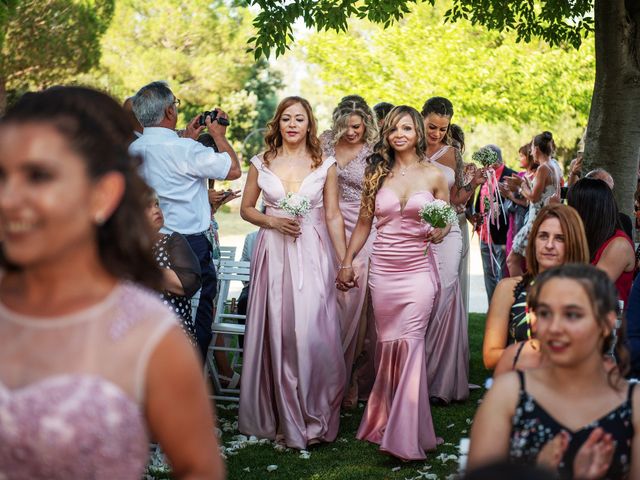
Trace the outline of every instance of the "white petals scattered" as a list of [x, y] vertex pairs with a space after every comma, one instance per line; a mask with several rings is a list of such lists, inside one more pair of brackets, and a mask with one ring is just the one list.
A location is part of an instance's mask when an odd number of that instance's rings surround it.
[[243, 471], [248, 472], [250, 472], [250, 467], [247, 467], [243, 469]]
[[450, 424], [445, 428], [449, 429], [453, 428], [455, 425], [456, 424], [452, 423]]
[[400, 466], [396, 466], [398, 467], [393, 467], [391, 470], [391, 471], [396, 472], [402, 469], [401, 468]]
[[300, 453], [299, 458], [307, 460], [308, 459], [311, 457], [311, 453], [309, 451], [305, 450], [301, 450]]
[[266, 467], [266, 470], [270, 472], [274, 471], [278, 469], [278, 466], [274, 464], [273, 464]]
[[449, 461], [456, 461], [457, 463], [458, 457], [458, 456], [451, 454], [442, 453], [436, 457], [436, 461], [437, 459], [443, 463], [447, 463]]

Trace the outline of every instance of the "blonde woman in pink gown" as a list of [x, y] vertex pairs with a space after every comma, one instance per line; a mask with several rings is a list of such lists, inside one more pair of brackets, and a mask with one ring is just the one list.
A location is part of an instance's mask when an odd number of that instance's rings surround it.
[[426, 459], [426, 452], [435, 449], [437, 444], [430, 411], [425, 358], [425, 337], [434, 304], [439, 292], [439, 280], [432, 247], [424, 254], [426, 245], [440, 242], [449, 229], [435, 229], [421, 222], [418, 212], [424, 204], [437, 198], [449, 202], [449, 190], [442, 172], [425, 159], [426, 145], [424, 126], [418, 111], [408, 106], [394, 107], [385, 120], [382, 135], [383, 141], [369, 161], [365, 181], [361, 211], [340, 269], [337, 286], [341, 289], [363, 288], [352, 267], [352, 261], [367, 240], [375, 215], [377, 222], [377, 235], [373, 246], [369, 278], [378, 342], [376, 358], [376, 378], [356, 438], [379, 444], [382, 451], [405, 460]]
[[[338, 432], [340, 407], [345, 384], [345, 374], [334, 284], [337, 260], [333, 252], [342, 257], [345, 250], [344, 226], [338, 204], [337, 176], [334, 157], [323, 158], [311, 108], [305, 99], [289, 96], [280, 103], [264, 137], [268, 149], [263, 155], [252, 158], [241, 207], [242, 218], [260, 227], [252, 257], [251, 288], [248, 302], [239, 413], [239, 430], [246, 434], [274, 440], [293, 448], [305, 449], [309, 444], [334, 441]], [[289, 191], [310, 201], [310, 210], [305, 216], [293, 217], [279, 205]], [[261, 192], [266, 209], [265, 215], [254, 207]]]
[[[441, 290], [432, 320], [427, 331], [426, 344], [429, 393], [433, 404], [445, 405], [452, 401], [461, 401], [467, 399], [469, 392], [469, 371], [468, 318], [460, 286], [460, 265], [464, 251], [468, 251], [469, 245], [464, 245], [460, 224], [454, 224], [442, 243], [434, 246], [441, 284]], [[484, 180], [480, 172], [469, 182], [463, 185], [463, 162], [459, 151], [446, 143], [454, 108], [450, 101], [442, 97], [433, 97], [425, 102], [422, 111], [427, 139], [427, 159], [443, 172], [447, 180], [451, 203], [462, 211], [467, 201], [474, 194], [475, 188]], [[463, 228], [466, 228], [466, 220], [461, 212]]]
[[[357, 221], [361, 200], [366, 161], [378, 139], [378, 131], [374, 116], [366, 102], [360, 97], [353, 95], [343, 98], [333, 113], [333, 124], [332, 129], [323, 133], [320, 138], [325, 155], [334, 157], [336, 162], [340, 195], [340, 209], [344, 220], [347, 242], [350, 238]], [[338, 292], [338, 309], [341, 326], [341, 336], [347, 376], [343, 407], [352, 408], [356, 406], [359, 398], [366, 399], [372, 386], [375, 375], [374, 359], [375, 353], [375, 329], [367, 288]], [[367, 284], [370, 254], [376, 229], [372, 229], [366, 243], [354, 260], [354, 269], [363, 285]]]

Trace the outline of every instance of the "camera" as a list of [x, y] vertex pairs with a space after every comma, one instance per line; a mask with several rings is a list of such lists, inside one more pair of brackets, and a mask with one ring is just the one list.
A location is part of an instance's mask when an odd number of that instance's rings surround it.
[[224, 118], [217, 118], [218, 112], [217, 110], [206, 111], [201, 114], [199, 121], [200, 126], [206, 126], [205, 120], [207, 116], [210, 117], [211, 124], [212, 123], [217, 120], [220, 125], [226, 126], [230, 125], [228, 119]]

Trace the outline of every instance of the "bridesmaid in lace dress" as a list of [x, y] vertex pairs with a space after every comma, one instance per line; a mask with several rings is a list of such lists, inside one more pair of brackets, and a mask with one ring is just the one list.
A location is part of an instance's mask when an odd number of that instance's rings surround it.
[[[260, 228], [253, 252], [247, 315], [239, 414], [239, 429], [244, 433], [274, 440], [294, 448], [305, 449], [309, 444], [334, 441], [338, 432], [340, 407], [345, 384], [345, 373], [334, 284], [336, 259], [333, 251], [342, 259], [345, 249], [344, 225], [338, 204], [337, 174], [334, 157], [323, 158], [312, 110], [307, 101], [299, 97], [288, 97], [281, 101], [265, 135], [266, 153], [252, 158], [242, 201], [241, 216]], [[298, 200], [306, 199], [311, 207], [307, 214], [296, 218], [286, 212], [281, 203], [289, 192], [295, 193]], [[261, 192], [267, 213], [262, 213], [254, 207]]]
[[377, 234], [373, 245], [369, 278], [378, 342], [376, 353], [376, 379], [356, 438], [379, 444], [382, 451], [406, 460], [424, 459], [427, 451], [435, 449], [437, 444], [430, 412], [425, 361], [425, 334], [439, 288], [439, 280], [432, 247], [425, 256], [425, 242], [440, 242], [449, 229], [434, 229], [422, 223], [418, 212], [425, 203], [438, 199], [449, 201], [449, 191], [444, 175], [425, 158], [426, 144], [424, 127], [419, 113], [411, 107], [399, 106], [392, 110], [385, 121], [382, 134], [383, 140], [370, 158], [366, 174], [361, 211], [339, 273], [338, 289], [359, 287], [359, 281], [351, 263], [366, 242], [375, 216], [377, 220]]
[[[323, 133], [320, 138], [325, 155], [334, 157], [336, 161], [340, 194], [340, 209], [344, 220], [347, 242], [350, 238], [358, 218], [366, 161], [378, 139], [378, 131], [373, 114], [363, 98], [350, 96], [342, 100], [333, 112], [333, 122], [332, 129]], [[367, 288], [338, 292], [338, 305], [341, 324], [341, 337], [345, 360], [347, 379], [343, 406], [351, 408], [356, 406], [359, 398], [366, 398], [370, 391], [375, 374], [374, 362], [375, 348], [375, 328], [370, 310]], [[367, 241], [354, 262], [354, 268], [363, 285], [367, 283], [371, 246], [376, 232], [373, 228]]]
[[0, 122], [0, 223], [3, 263], [0, 276], [0, 477], [21, 480], [103, 479], [140, 480], [148, 458], [150, 436], [160, 443], [171, 464], [175, 478], [222, 479], [225, 473], [213, 431], [213, 417], [197, 357], [172, 314], [151, 291], [134, 283], [156, 288], [162, 276], [152, 256], [152, 232], [145, 216], [145, 187], [127, 150], [132, 134], [128, 117], [116, 102], [102, 93], [78, 87], [55, 87], [40, 93], [25, 94]]
[[457, 208], [461, 216], [460, 223], [453, 226], [441, 244], [434, 246], [441, 282], [441, 291], [435, 310], [434, 317], [428, 328], [426, 338], [427, 366], [427, 375], [432, 404], [447, 404], [451, 401], [459, 401], [468, 398], [469, 354], [467, 328], [467, 314], [461, 292], [459, 268], [465, 247], [460, 225], [466, 228], [466, 221], [463, 210], [468, 199], [474, 194], [475, 188], [484, 181], [480, 169], [468, 184], [463, 182], [463, 164], [460, 152], [447, 143], [453, 110], [452, 102], [442, 97], [433, 97], [426, 101], [422, 109], [422, 114], [427, 135], [427, 158], [442, 171], [447, 179], [450, 192], [451, 203]]

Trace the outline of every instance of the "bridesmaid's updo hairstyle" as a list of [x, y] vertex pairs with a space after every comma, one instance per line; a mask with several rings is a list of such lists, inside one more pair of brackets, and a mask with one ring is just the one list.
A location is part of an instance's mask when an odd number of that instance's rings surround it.
[[548, 131], [545, 131], [540, 134], [536, 135], [533, 140], [534, 146], [538, 148], [540, 152], [547, 156], [551, 156], [555, 149], [555, 144], [553, 138], [552, 133]]
[[361, 209], [367, 216], [373, 216], [375, 204], [375, 198], [385, 179], [391, 171], [395, 163], [395, 152], [388, 142], [388, 137], [392, 130], [404, 116], [410, 115], [417, 133], [416, 153], [421, 162], [426, 157], [427, 145], [426, 135], [423, 121], [418, 111], [410, 106], [403, 105], [394, 107], [389, 113], [385, 119], [380, 138], [374, 149], [374, 153], [368, 157], [363, 186]]
[[366, 144], [373, 147], [377, 142], [379, 138], [379, 134], [374, 114], [364, 99], [355, 95], [344, 97], [334, 110], [332, 116], [332, 123], [330, 144], [334, 146], [342, 137], [347, 132], [350, 116], [355, 115], [361, 117], [365, 127], [365, 131], [363, 137]]
[[[611, 326], [607, 317], [612, 313], [619, 315], [617, 289], [605, 272], [589, 264], [566, 264], [547, 270], [539, 275], [527, 296], [527, 303], [530, 310], [535, 314], [540, 302], [540, 294], [545, 284], [554, 279], [570, 279], [581, 285], [589, 299], [594, 316], [599, 326], [605, 331], [611, 331]], [[617, 339], [614, 354], [618, 364], [608, 373], [611, 381], [611, 374], [616, 373], [624, 377], [629, 369], [629, 354], [625, 346], [626, 340], [624, 320], [617, 332]], [[611, 332], [602, 342], [600, 352], [604, 357], [611, 349], [614, 338]]]
[[310, 105], [306, 99], [296, 96], [291, 96], [285, 98], [280, 102], [272, 119], [268, 122], [266, 133], [264, 138], [266, 147], [263, 157], [263, 163], [268, 167], [271, 160], [276, 157], [278, 149], [283, 146], [283, 139], [280, 130], [280, 121], [284, 111], [289, 107], [298, 103], [304, 108], [309, 122], [309, 127], [306, 138], [306, 147], [312, 158], [312, 169], [319, 167], [322, 163], [322, 149], [317, 134], [317, 123]]
[[108, 173], [117, 172], [124, 178], [125, 186], [123, 195], [118, 206], [107, 220], [95, 227], [99, 254], [103, 267], [117, 278], [131, 280], [153, 288], [160, 289], [161, 273], [152, 255], [153, 231], [146, 218], [148, 188], [137, 172], [140, 161], [130, 156], [128, 152], [129, 145], [134, 138], [130, 119], [118, 103], [106, 94], [88, 88], [78, 87], [53, 87], [41, 92], [24, 94], [0, 121], [0, 127], [13, 124], [45, 124], [53, 126], [68, 142], [70, 146], [84, 161], [89, 179], [95, 182]]
[[[453, 118], [454, 110], [451, 101], [444, 97], [431, 97], [424, 104], [421, 111], [422, 118], [425, 119], [431, 114], [435, 114], [441, 116], [446, 117], [450, 120]], [[445, 144], [451, 144], [451, 122], [447, 129], [444, 140]]]

